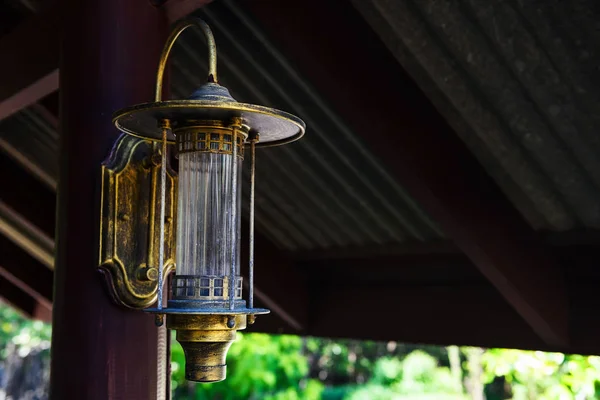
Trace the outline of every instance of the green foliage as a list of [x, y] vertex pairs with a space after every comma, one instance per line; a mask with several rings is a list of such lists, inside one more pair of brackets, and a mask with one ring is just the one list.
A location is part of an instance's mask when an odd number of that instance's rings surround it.
[[51, 337], [51, 325], [38, 321], [32, 321], [28, 319], [8, 305], [0, 303], [0, 349], [2, 349], [1, 356], [3, 360], [6, 356], [9, 349], [16, 349], [21, 357], [25, 356], [30, 352], [32, 348], [48, 348]]
[[597, 389], [600, 385], [600, 357], [593, 356], [567, 355], [559, 353], [550, 353], [504, 349], [493, 349], [485, 351], [482, 358], [485, 374], [485, 382], [489, 384], [495, 377], [502, 376], [511, 384], [514, 400], [527, 400], [533, 398], [541, 400], [569, 400], [574, 398], [591, 400], [600, 398], [600, 393]]
[[376, 384], [368, 384], [361, 387], [357, 387], [350, 395], [348, 398], [350, 400], [394, 400], [399, 398], [399, 394], [393, 389], [387, 386]]
[[402, 380], [403, 364], [398, 358], [387, 357], [383, 357], [376, 361], [374, 369], [373, 376], [371, 379], [371, 383], [378, 385], [390, 385], [394, 383], [398, 382]]
[[388, 387], [377, 385], [367, 385], [360, 388], [353, 393], [348, 399], [351, 400], [467, 400], [467, 398], [462, 395], [453, 394], [437, 393], [405, 394], [400, 394], [396, 391]]
[[341, 386], [328, 386], [323, 389], [321, 400], [342, 400], [346, 399], [357, 390], [357, 385], [345, 385]]
[[[240, 334], [240, 340], [232, 346], [228, 358], [228, 381], [215, 384], [190, 386], [183, 383], [183, 353], [178, 345], [173, 345], [174, 385], [179, 384], [175, 399], [215, 399], [318, 400], [464, 400], [471, 397], [472, 387], [495, 387], [497, 379], [502, 378], [510, 387], [510, 394], [504, 393], [505, 386], [500, 384], [501, 392], [489, 394], [487, 399], [540, 400], [600, 399], [596, 394], [600, 385], [600, 358], [555, 353], [527, 352], [516, 350], [463, 348], [455, 355], [454, 377], [448, 365], [448, 353], [442, 348], [418, 348], [387, 343], [340, 341], [311, 338], [303, 339], [291, 336], [273, 336], [257, 334]], [[479, 378], [480, 386], [467, 382]], [[462, 369], [457, 363], [462, 359], [465, 363]], [[457, 378], [463, 375], [464, 382], [457, 382]], [[476, 358], [469, 358], [471, 354], [482, 355]], [[476, 376], [470, 376], [477, 371], [482, 371]]]
[[[239, 340], [231, 346], [228, 357], [228, 376], [227, 381], [213, 384], [194, 384], [184, 381], [185, 358], [181, 347], [174, 339], [172, 343], [172, 385], [175, 399], [186, 400], [212, 399], [217, 400], [251, 399], [283, 400], [463, 400], [471, 397], [475, 382], [484, 388], [488, 400], [502, 399], [523, 400], [600, 400], [600, 357], [501, 349], [460, 348], [451, 354], [441, 347], [404, 345], [393, 342], [383, 343], [238, 333]], [[0, 357], [5, 360], [9, 351], [24, 357], [33, 349], [44, 349], [50, 345], [51, 325], [29, 320], [8, 306], [0, 304]], [[452, 374], [449, 367], [449, 354], [453, 360]], [[473, 353], [481, 356], [472, 358]], [[472, 393], [467, 397], [463, 393]]]
[[464, 397], [456, 391], [449, 368], [440, 366], [437, 359], [421, 350], [415, 350], [402, 360], [398, 358], [386, 357], [381, 358], [376, 361], [373, 375], [370, 381], [362, 387], [358, 387], [345, 398], [352, 400], [367, 400], [446, 399], [464, 399]]
[[239, 339], [232, 346], [228, 354], [228, 376], [226, 381], [212, 384], [184, 384], [183, 377], [184, 362], [183, 349], [173, 340], [173, 378], [179, 399], [220, 399], [225, 400], [236, 399], [294, 400], [298, 399], [319, 400], [324, 386], [319, 381], [306, 378], [309, 368], [307, 359], [302, 353], [303, 341], [300, 337], [283, 335], [279, 336], [271, 336], [264, 334], [246, 334], [238, 333]]
[[448, 367], [440, 367], [437, 360], [430, 355], [420, 350], [416, 350], [407, 356], [403, 362], [403, 372], [401, 381], [398, 384], [398, 388], [401, 393], [410, 394], [433, 393], [451, 393], [455, 392], [455, 388], [453, 384], [451, 372]]

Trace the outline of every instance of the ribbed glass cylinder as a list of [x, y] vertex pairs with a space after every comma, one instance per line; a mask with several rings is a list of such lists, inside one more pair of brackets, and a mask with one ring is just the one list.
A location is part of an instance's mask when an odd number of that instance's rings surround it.
[[[236, 250], [236, 276], [240, 275], [241, 205], [241, 157], [237, 162], [238, 171], [237, 176], [238, 187], [235, 194], [237, 198], [236, 234], [231, 237], [232, 209], [232, 155], [198, 151], [179, 153], [179, 181], [178, 204], [177, 243], [176, 259], [177, 265], [176, 276], [184, 275], [209, 278], [211, 290], [207, 296], [214, 297], [227, 296], [226, 291], [216, 291], [218, 287], [224, 288], [222, 278], [226, 280], [230, 274], [232, 262], [232, 248]], [[198, 286], [206, 287], [205, 281], [195, 284], [194, 297], [201, 297], [205, 295], [204, 290], [198, 290]], [[241, 281], [235, 284], [239, 286], [241, 295]], [[187, 296], [191, 295], [192, 291], [187, 290]], [[218, 284], [213, 285], [215, 278]]]

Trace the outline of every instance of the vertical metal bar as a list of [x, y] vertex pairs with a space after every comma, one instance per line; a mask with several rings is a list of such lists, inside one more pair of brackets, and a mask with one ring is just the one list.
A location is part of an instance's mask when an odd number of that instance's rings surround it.
[[[165, 219], [166, 197], [166, 182], [167, 176], [166, 172], [167, 166], [167, 135], [170, 128], [170, 120], [161, 120], [162, 130], [161, 167], [160, 219], [159, 248], [158, 277], [157, 302], [157, 307], [160, 311], [163, 307], [164, 297], [163, 291], [164, 281], [164, 261], [165, 239]], [[158, 353], [157, 368], [157, 400], [166, 400], [167, 392], [166, 388], [168, 355], [167, 352], [167, 331], [166, 326], [162, 325], [158, 327], [157, 351]]]
[[[167, 381], [170, 377], [168, 366], [169, 359], [168, 336], [168, 331], [165, 324], [159, 327], [158, 326], [157, 353], [157, 387], [157, 395], [156, 400], [167, 400]], [[159, 303], [163, 303], [163, 299], [159, 299]]]
[[237, 250], [237, 171], [237, 152], [238, 154], [237, 143], [238, 127], [234, 125], [232, 135], [232, 162], [233, 166], [232, 173], [232, 199], [231, 222], [231, 233], [230, 231], [231, 239], [231, 266], [229, 284], [229, 307], [232, 311], [235, 307], [236, 274]]
[[166, 191], [166, 179], [167, 157], [167, 133], [170, 129], [170, 121], [166, 120], [161, 121], [162, 129], [161, 169], [160, 204], [159, 226], [160, 228], [159, 239], [159, 260], [157, 268], [158, 268], [158, 288], [157, 307], [160, 311], [163, 305], [164, 263], [164, 252], [165, 230], [165, 213]]
[[255, 212], [254, 208], [255, 204], [255, 166], [256, 160], [255, 149], [255, 145], [258, 140], [258, 136], [251, 138], [250, 145], [250, 155], [251, 159], [250, 172], [250, 193], [249, 232], [249, 303], [248, 307], [253, 309], [254, 285], [254, 226]]

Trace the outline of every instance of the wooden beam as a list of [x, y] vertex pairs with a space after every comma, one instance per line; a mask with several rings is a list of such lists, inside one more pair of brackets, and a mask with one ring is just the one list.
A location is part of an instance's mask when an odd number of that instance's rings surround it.
[[213, 0], [160, 0], [156, 2], [164, 9], [170, 24], [178, 20], [187, 16], [195, 11], [211, 2]]
[[[458, 255], [464, 254], [460, 248], [451, 240], [446, 239], [422, 242], [418, 241], [406, 241], [402, 243], [377, 245], [367, 245], [337, 248], [317, 249], [290, 254], [297, 261], [310, 263], [314, 261], [329, 260], [362, 260], [366, 262], [383, 257], [397, 257], [400, 262], [406, 256], [414, 256], [421, 260], [418, 256], [430, 257], [435, 256], [446, 256], [450, 259]], [[599, 252], [600, 248], [600, 230], [576, 230], [565, 232], [545, 232], [540, 235], [546, 246], [552, 248], [552, 253], [557, 255], [564, 254], [573, 254], [582, 250]]]
[[367, 145], [395, 177], [443, 229], [504, 297], [546, 343], [554, 345], [566, 345], [569, 341], [567, 296], [560, 268], [532, 230], [416, 85], [384, 46], [369, 26], [347, 1], [339, 0], [323, 2], [312, 0], [291, 3], [272, 0], [255, 0], [244, 5], [260, 22], [262, 27], [278, 44], [284, 54], [354, 130], [362, 135]]
[[47, 268], [54, 269], [54, 240], [43, 232], [33, 224], [14, 211], [0, 199], [0, 233], [33, 257]]
[[[306, 274], [296, 266], [294, 262], [283, 252], [279, 250], [266, 238], [257, 232], [255, 236], [255, 301], [257, 305], [270, 309], [275, 318], [271, 315], [260, 317], [252, 328], [252, 330], [262, 331], [261, 325], [270, 326], [270, 330], [282, 333], [302, 334], [306, 331], [308, 323], [308, 290], [306, 280]], [[248, 247], [248, 241], [245, 235], [248, 231], [247, 225], [243, 223], [242, 252], [242, 274], [247, 283]]]
[[7, 279], [0, 275], [0, 298], [13, 307], [23, 313], [23, 315], [29, 318], [33, 318], [36, 312], [37, 303], [33, 297], [32, 297], [20, 288]]
[[[59, 130], [58, 104], [53, 104], [58, 101], [58, 92], [55, 92], [50, 95], [46, 97], [39, 102], [32, 105], [32, 109], [38, 114], [55, 130]], [[49, 107], [56, 108], [55, 111]]]
[[47, 323], [51, 323], [52, 321], [52, 310], [51, 306], [49, 309], [46, 305], [39, 303], [37, 303], [32, 317], [33, 319], [42, 321]]
[[404, 286], [390, 279], [374, 284], [333, 284], [330, 280], [311, 284], [312, 303], [311, 320], [307, 335], [333, 337], [439, 345], [448, 344], [550, 351], [577, 354], [600, 355], [600, 344], [597, 339], [600, 334], [600, 300], [596, 294], [600, 279], [596, 272], [596, 277], [579, 282], [570, 282], [572, 338], [568, 345], [550, 344], [544, 342], [518, 314], [506, 303], [498, 292], [490, 289], [489, 284], [473, 283], [452, 285]]
[[[166, 359], [166, 346], [159, 346], [159, 331], [151, 315], [117, 306], [108, 295], [105, 284], [97, 270], [100, 172], [100, 165], [108, 155], [119, 133], [114, 127], [110, 117], [116, 109], [152, 99], [157, 63], [168, 32], [167, 17], [147, 0], [63, 0], [60, 7], [61, 17], [66, 23], [61, 27], [60, 104], [61, 143], [54, 292], [50, 399], [151, 399], [169, 397], [165, 386], [157, 386], [166, 379], [166, 374], [157, 374], [158, 369]], [[162, 393], [158, 392], [159, 387], [166, 390]]]
[[[59, 7], [55, 5], [48, 5], [44, 10], [32, 16], [8, 34], [0, 38], [0, 53], [9, 57], [11, 61], [0, 64], [0, 121], [6, 118], [22, 109], [32, 105], [44, 97], [58, 90], [59, 84], [59, 34], [60, 28], [58, 12]], [[157, 1], [166, 14], [168, 22], [172, 23], [187, 16], [213, 0], [168, 0], [166, 1]]]
[[[360, 285], [314, 285], [311, 290], [314, 295], [309, 335], [358, 339], [441, 345], [467, 345], [489, 347], [506, 347], [526, 349], [549, 348], [504, 300], [500, 295], [486, 285], [472, 285], [407, 287], [382, 282], [378, 284]], [[482, 320], [481, 315], [489, 316]]]
[[0, 191], [0, 201], [13, 212], [28, 221], [33, 223], [46, 237], [54, 238], [55, 224], [56, 195], [50, 187], [44, 185], [38, 180], [28, 173], [18, 164], [12, 159], [0, 152], [0, 186], [7, 189]]
[[427, 242], [415, 241], [406, 241], [402, 243], [393, 244], [371, 245], [340, 247], [335, 247], [324, 249], [317, 249], [305, 251], [291, 255], [298, 261], [305, 261], [309, 262], [325, 260], [337, 260], [341, 259], [362, 260], [370, 260], [374, 258], [389, 257], [414, 256], [428, 256], [435, 255], [451, 257], [464, 254], [451, 240], [432, 240]]
[[42, 98], [58, 89], [59, 39], [59, 23], [58, 14], [59, 6], [48, 7], [39, 13], [32, 16], [8, 34], [0, 38], [0, 53], [4, 56], [5, 62], [0, 63], [0, 121], [18, 111], [36, 102]]
[[56, 191], [57, 182], [55, 178], [46, 170], [40, 167], [19, 149], [15, 147], [8, 141], [0, 137], [0, 149], [29, 173], [48, 186], [52, 191]]
[[360, 285], [367, 286], [371, 284], [377, 285], [383, 282], [396, 282], [399, 287], [415, 287], [419, 286], [444, 285], [451, 286], [461, 284], [485, 284], [486, 280], [468, 258], [463, 255], [432, 255], [415, 255], [383, 256], [367, 258], [344, 258], [309, 261], [305, 260], [298, 263], [299, 268], [308, 275], [310, 283], [326, 282], [332, 286], [349, 285]]
[[52, 309], [53, 283], [53, 272], [45, 266], [32, 257], [25, 251], [8, 239], [0, 235], [0, 249], [2, 249], [0, 257], [0, 276], [9, 281], [15, 286], [19, 288], [48, 309]]

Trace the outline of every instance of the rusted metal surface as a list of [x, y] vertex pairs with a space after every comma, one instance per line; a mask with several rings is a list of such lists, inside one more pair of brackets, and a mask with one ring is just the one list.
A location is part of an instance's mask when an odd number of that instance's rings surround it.
[[[160, 220], [159, 209], [161, 205], [160, 178], [161, 161], [156, 146], [149, 142], [123, 134], [118, 140], [108, 160], [101, 167], [102, 182], [100, 228], [99, 268], [104, 274], [112, 296], [119, 305], [138, 309], [147, 308], [156, 302], [158, 290], [159, 254], [161, 243], [158, 233]], [[165, 229], [163, 273], [165, 277], [175, 267], [175, 242], [177, 191], [177, 177], [171, 169], [167, 167]]]

